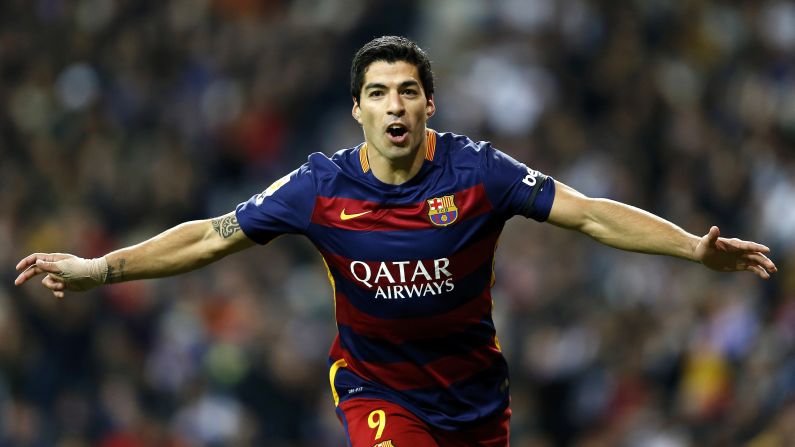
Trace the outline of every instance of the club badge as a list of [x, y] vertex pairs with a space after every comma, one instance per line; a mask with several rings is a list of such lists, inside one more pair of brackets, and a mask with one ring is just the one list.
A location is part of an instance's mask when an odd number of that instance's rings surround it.
[[428, 215], [431, 222], [437, 226], [447, 226], [455, 222], [459, 214], [458, 209], [454, 202], [454, 195], [448, 195], [446, 196], [438, 197], [427, 200], [429, 207]]

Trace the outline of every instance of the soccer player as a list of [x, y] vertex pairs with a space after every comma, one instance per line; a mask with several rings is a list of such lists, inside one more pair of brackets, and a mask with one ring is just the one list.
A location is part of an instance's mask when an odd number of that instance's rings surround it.
[[508, 368], [501, 352], [491, 315], [494, 252], [505, 221], [516, 214], [582, 232], [609, 246], [627, 250], [680, 257], [722, 272], [747, 270], [765, 279], [777, 268], [765, 254], [770, 249], [757, 243], [721, 237], [716, 226], [699, 238], [648, 212], [610, 200], [591, 198], [515, 160], [486, 143], [428, 129], [427, 122], [435, 112], [433, 75], [428, 57], [416, 44], [400, 36], [373, 39], [356, 53], [351, 68], [352, 117], [363, 127], [364, 143], [329, 156], [311, 153], [307, 162], [227, 214], [216, 218], [184, 223], [146, 241], [91, 260], [67, 254], [32, 254], [19, 262], [17, 286], [42, 273], [42, 283], [59, 299], [69, 290], [84, 290], [103, 284], [173, 275], [200, 267], [255, 244], [265, 244], [283, 233], [304, 234], [317, 246], [327, 266], [334, 293], [338, 333], [329, 353], [331, 391], [336, 412], [353, 447], [392, 446], [508, 446], [510, 410]]

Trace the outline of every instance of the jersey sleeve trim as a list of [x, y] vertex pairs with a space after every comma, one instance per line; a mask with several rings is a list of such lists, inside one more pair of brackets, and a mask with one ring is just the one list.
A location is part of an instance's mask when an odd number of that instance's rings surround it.
[[536, 177], [536, 182], [527, 201], [527, 208], [532, 205], [537, 195], [543, 188], [546, 181], [548, 177], [544, 174], [540, 173], [537, 173]]
[[[528, 216], [539, 222], [544, 222], [548, 219], [554, 199], [555, 193], [555, 183], [552, 177], [540, 173], [536, 176], [537, 181], [530, 196], [527, 201], [522, 213], [523, 215]], [[541, 212], [532, 213], [533, 209]]]

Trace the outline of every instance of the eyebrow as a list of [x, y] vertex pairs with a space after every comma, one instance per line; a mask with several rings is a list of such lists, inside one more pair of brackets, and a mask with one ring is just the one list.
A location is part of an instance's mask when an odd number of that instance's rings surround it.
[[[387, 86], [385, 84], [377, 83], [369, 83], [365, 85], [364, 90], [368, 90], [380, 88], [381, 89], [387, 89]], [[403, 88], [411, 86], [419, 87], [419, 83], [415, 80], [408, 80], [399, 84], [398, 88]]]

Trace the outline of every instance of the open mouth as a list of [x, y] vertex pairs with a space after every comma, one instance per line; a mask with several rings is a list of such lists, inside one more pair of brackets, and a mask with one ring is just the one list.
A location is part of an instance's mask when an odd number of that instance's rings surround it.
[[387, 133], [391, 136], [395, 138], [399, 138], [405, 135], [409, 131], [406, 127], [401, 124], [392, 124], [387, 129]]

